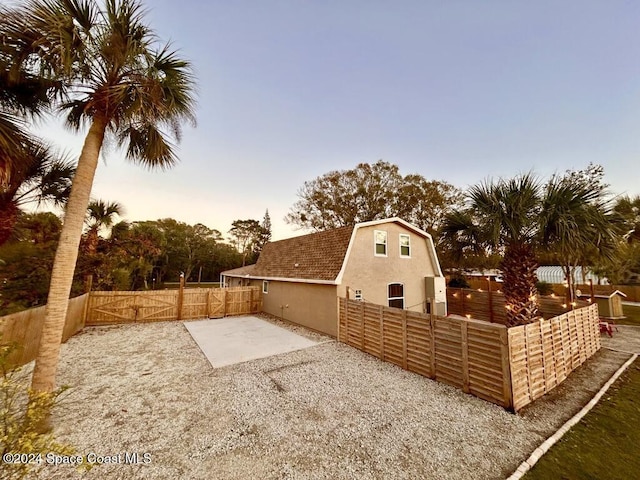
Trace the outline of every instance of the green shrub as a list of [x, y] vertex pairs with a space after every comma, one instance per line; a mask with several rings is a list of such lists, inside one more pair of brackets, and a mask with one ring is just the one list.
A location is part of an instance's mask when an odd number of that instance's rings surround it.
[[470, 287], [467, 281], [464, 277], [460, 276], [457, 276], [450, 279], [448, 286], [452, 288], [470, 288]]
[[[52, 432], [41, 432], [41, 427], [46, 421], [59, 396], [66, 388], [61, 388], [51, 393], [34, 393], [28, 387], [28, 377], [21, 371], [21, 367], [13, 368], [8, 361], [10, 355], [18, 346], [14, 344], [0, 344], [0, 368], [1, 372], [0, 387], [0, 478], [9, 480], [24, 478], [27, 474], [36, 472], [46, 464], [46, 455], [50, 453], [60, 455], [73, 455], [73, 447], [56, 442]], [[23, 458], [31, 460], [31, 463], [15, 462], [6, 459], [17, 454], [22, 454]]]
[[540, 281], [536, 282], [536, 288], [539, 295], [549, 295], [553, 292], [553, 288], [552, 284], [549, 283], [544, 281]]

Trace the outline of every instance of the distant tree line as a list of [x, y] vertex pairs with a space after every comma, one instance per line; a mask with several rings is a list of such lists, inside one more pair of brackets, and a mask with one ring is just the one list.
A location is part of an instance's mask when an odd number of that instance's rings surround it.
[[400, 175], [399, 166], [380, 160], [372, 164], [361, 163], [351, 170], [332, 171], [305, 183], [298, 192], [299, 199], [293, 206], [285, 219], [289, 223], [311, 231], [320, 231], [368, 221], [398, 216], [432, 234], [437, 232], [446, 213], [462, 204], [463, 194], [461, 190], [442, 180], [428, 180], [418, 174]]
[[[84, 293], [86, 277], [92, 275], [93, 290], [138, 290], [162, 288], [165, 281], [177, 281], [182, 273], [188, 282], [220, 280], [220, 272], [256, 261], [263, 246], [271, 237], [271, 226], [268, 211], [262, 223], [255, 220], [235, 220], [227, 243], [220, 231], [199, 224], [191, 225], [169, 218], [152, 221], [125, 222], [116, 220], [124, 211], [119, 204], [98, 200], [90, 203], [87, 213], [85, 232], [82, 237], [74, 278], [72, 294]], [[53, 260], [62, 225], [60, 219], [51, 212], [21, 213], [17, 217], [9, 239], [0, 248], [0, 315], [40, 305], [46, 302]]]
[[444, 181], [426, 179], [419, 174], [401, 175], [398, 166], [382, 161], [372, 164], [362, 163], [349, 170], [333, 171], [306, 182], [297, 194], [299, 198], [285, 220], [306, 230], [319, 231], [389, 217], [401, 217], [428, 232], [434, 237], [441, 265], [451, 273], [470, 268], [477, 269], [501, 268], [505, 279], [504, 288], [511, 325], [527, 323], [538, 317], [536, 268], [542, 263], [562, 266], [571, 286], [576, 283], [575, 272], [578, 266], [590, 267], [613, 282], [637, 281], [640, 275], [640, 197], [612, 197], [604, 180], [604, 169], [591, 163], [583, 170], [568, 170], [545, 181], [531, 173], [509, 178], [490, 179], [471, 187], [465, 193]]

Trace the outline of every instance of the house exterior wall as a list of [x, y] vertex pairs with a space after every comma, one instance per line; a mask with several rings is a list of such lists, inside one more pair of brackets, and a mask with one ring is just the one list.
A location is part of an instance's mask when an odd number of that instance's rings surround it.
[[259, 284], [255, 283], [251, 283], [251, 280], [247, 279], [240, 278], [234, 277], [226, 277], [225, 280], [225, 286], [229, 287], [248, 286], [256, 286]]
[[[329, 285], [275, 281], [268, 281], [268, 293], [263, 293], [263, 311], [286, 320], [335, 337], [337, 336], [338, 315], [336, 285]], [[251, 280], [249, 285], [263, 287], [263, 280]]]
[[[339, 296], [346, 296], [347, 287], [351, 288], [349, 296], [354, 299], [354, 290], [361, 290], [364, 301], [388, 306], [388, 283], [402, 283], [404, 287], [404, 307], [410, 310], [424, 312], [426, 299], [425, 286], [425, 277], [440, 276], [431, 254], [429, 240], [397, 223], [387, 223], [373, 226], [361, 227], [357, 231], [338, 291]], [[375, 245], [374, 234], [375, 230], [387, 232], [387, 251], [386, 256], [375, 255]], [[410, 258], [400, 257], [400, 234], [410, 235]]]

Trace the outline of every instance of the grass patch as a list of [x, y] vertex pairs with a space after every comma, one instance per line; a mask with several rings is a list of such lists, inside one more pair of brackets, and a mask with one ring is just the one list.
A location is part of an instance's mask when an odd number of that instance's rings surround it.
[[[207, 282], [203, 281], [199, 283], [197, 281], [193, 282], [185, 282], [185, 289], [194, 288], [220, 288], [220, 282]], [[179, 282], [164, 282], [161, 288], [168, 289], [179, 289]]]
[[615, 322], [622, 325], [633, 325], [640, 326], [640, 306], [623, 305], [623, 310], [624, 314], [627, 318]]
[[639, 453], [640, 436], [640, 359], [636, 359], [610, 388], [596, 406], [554, 446], [540, 460], [524, 477], [525, 480], [547, 480], [551, 479], [574, 480], [626, 480], [638, 477], [640, 470], [640, 457]]

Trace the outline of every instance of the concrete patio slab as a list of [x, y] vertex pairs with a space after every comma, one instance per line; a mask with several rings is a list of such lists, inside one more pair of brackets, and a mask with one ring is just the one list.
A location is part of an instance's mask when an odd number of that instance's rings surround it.
[[261, 319], [251, 316], [244, 317], [229, 317], [197, 321], [183, 322], [186, 328], [214, 368], [218, 368], [239, 363], [310, 347], [318, 344], [318, 343]]

